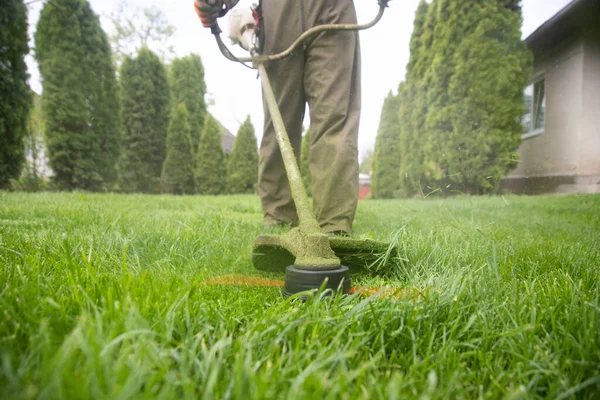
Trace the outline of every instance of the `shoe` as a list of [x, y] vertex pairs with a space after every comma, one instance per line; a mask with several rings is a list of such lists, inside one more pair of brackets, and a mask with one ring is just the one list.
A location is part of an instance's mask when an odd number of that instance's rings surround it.
[[271, 216], [265, 216], [263, 220], [263, 228], [268, 231], [269, 230], [274, 230], [278, 231], [283, 230], [288, 230], [296, 226], [298, 226], [298, 222], [289, 222], [274, 218]]
[[281, 221], [270, 221], [267, 223], [266, 221], [263, 225], [263, 230], [267, 232], [274, 233], [283, 233], [288, 231], [295, 226], [291, 223], [289, 223]]
[[337, 231], [326, 232], [325, 234], [330, 237], [350, 237], [350, 235], [348, 232], [341, 230], [335, 230]]

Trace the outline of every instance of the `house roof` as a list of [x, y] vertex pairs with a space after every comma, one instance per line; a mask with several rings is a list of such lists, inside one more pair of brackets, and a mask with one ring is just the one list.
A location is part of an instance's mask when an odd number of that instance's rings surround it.
[[542, 53], [549, 50], [566, 38], [578, 33], [583, 29], [593, 27], [597, 27], [600, 14], [600, 1], [596, 0], [573, 0], [551, 18], [539, 27], [530, 35], [525, 40], [529, 48], [536, 54]]
[[218, 123], [221, 128], [222, 148], [225, 153], [229, 154], [232, 150], [235, 139], [235, 136], [222, 124], [213, 116], [213, 117], [217, 123]]
[[228, 154], [231, 152], [235, 140], [235, 136], [225, 128], [223, 126], [222, 135], [222, 147], [224, 152]]

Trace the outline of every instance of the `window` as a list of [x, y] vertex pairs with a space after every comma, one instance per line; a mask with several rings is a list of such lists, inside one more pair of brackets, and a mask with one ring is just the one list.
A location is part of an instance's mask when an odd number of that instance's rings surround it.
[[543, 134], [545, 125], [545, 107], [546, 97], [545, 82], [542, 77], [525, 88], [524, 95], [526, 110], [522, 120], [524, 131], [522, 138], [524, 139]]

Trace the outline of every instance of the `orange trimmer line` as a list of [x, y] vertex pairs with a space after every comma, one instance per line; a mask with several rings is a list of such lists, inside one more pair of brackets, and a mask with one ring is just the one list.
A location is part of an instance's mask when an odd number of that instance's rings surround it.
[[[244, 286], [247, 287], [283, 287], [285, 281], [261, 277], [249, 276], [238, 274], [230, 274], [207, 279], [201, 282], [202, 285]], [[353, 294], [358, 293], [365, 296], [375, 296], [385, 298], [394, 298], [394, 299], [410, 297], [415, 295], [419, 296], [419, 293], [413, 289], [385, 288], [375, 287], [352, 287], [348, 293]]]

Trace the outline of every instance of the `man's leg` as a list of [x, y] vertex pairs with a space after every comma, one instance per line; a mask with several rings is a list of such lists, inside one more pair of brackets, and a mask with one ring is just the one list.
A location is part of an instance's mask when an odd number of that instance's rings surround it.
[[[360, 52], [357, 32], [328, 32], [319, 35], [312, 41], [306, 51], [305, 77], [304, 86], [310, 109], [311, 125], [310, 165], [312, 181], [314, 208], [315, 216], [325, 232], [343, 231], [351, 234], [358, 198], [358, 133], [360, 117]], [[352, 0], [341, 0], [333, 2], [323, 2], [325, 10], [320, 16], [315, 16], [317, 23], [356, 23], [356, 17]], [[322, 15], [328, 15], [328, 20], [322, 20]]]
[[[297, 223], [297, 215], [295, 206], [293, 202], [289, 185], [268, 107], [263, 95], [263, 106], [265, 111], [264, 132], [260, 148], [259, 163], [258, 193], [261, 199], [263, 208], [265, 225], [273, 225], [279, 223]], [[305, 111], [305, 99], [302, 79], [304, 59], [301, 51], [289, 57], [279, 61], [270, 63], [266, 69], [297, 159], [300, 155], [302, 127]], [[263, 0], [263, 13], [265, 34], [266, 38], [262, 54], [271, 54], [284, 50], [301, 34], [301, 25], [298, 6], [295, 0]]]

